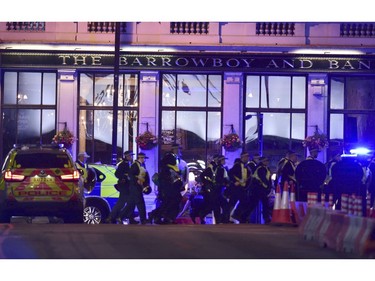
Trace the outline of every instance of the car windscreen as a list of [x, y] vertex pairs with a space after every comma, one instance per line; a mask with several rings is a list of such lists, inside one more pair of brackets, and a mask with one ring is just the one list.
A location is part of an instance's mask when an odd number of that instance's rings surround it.
[[61, 153], [50, 153], [36, 152], [34, 153], [20, 153], [15, 156], [14, 167], [17, 168], [68, 168], [72, 167], [71, 162], [67, 154]]

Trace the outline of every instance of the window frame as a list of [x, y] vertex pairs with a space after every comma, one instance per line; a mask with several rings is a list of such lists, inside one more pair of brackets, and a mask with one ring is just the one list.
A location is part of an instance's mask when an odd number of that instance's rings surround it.
[[[113, 116], [114, 109], [115, 111], [116, 109], [118, 116], [121, 111], [122, 121], [121, 119], [122, 129], [121, 141], [117, 137], [117, 144], [110, 143], [109, 145], [116, 145], [117, 154], [120, 159], [124, 151], [127, 150], [135, 150], [137, 146], [135, 142], [135, 137], [137, 134], [139, 126], [139, 117], [140, 85], [140, 73], [132, 71], [121, 71], [119, 74], [119, 84], [121, 80], [124, 86], [125, 84], [125, 79], [122, 79], [127, 75], [135, 75], [137, 92], [137, 101], [135, 105], [124, 105], [124, 103], [115, 105], [114, 104], [103, 106], [95, 105], [95, 84], [97, 75], [114, 75], [114, 71], [103, 71], [83, 70], [78, 72], [78, 78], [77, 111], [78, 121], [77, 119], [78, 136], [82, 135], [80, 131], [81, 126], [80, 121], [81, 111], [90, 111], [94, 119], [96, 112], [106, 110], [111, 111]], [[88, 105], [84, 105], [80, 103], [81, 93], [81, 74], [88, 74], [93, 75], [92, 84], [92, 98], [93, 104]], [[134, 127], [134, 136], [132, 136], [133, 141], [129, 143], [129, 147], [124, 146], [124, 120], [125, 116], [124, 112], [136, 112]], [[87, 148], [85, 143], [86, 150], [90, 155], [90, 162], [95, 162], [100, 161], [106, 164], [112, 164], [112, 157], [111, 153], [108, 153], [108, 159], [104, 160], [96, 153], [95, 136], [94, 126], [92, 129], [93, 133], [91, 142]], [[112, 134], [118, 134], [118, 128], [120, 123], [119, 121], [116, 130], [111, 130]], [[78, 151], [82, 140], [78, 137], [77, 146], [77, 153]], [[87, 142], [87, 138], [85, 138], [84, 142]]]
[[[160, 73], [159, 94], [159, 119], [158, 123], [161, 124], [159, 127], [159, 135], [162, 136], [162, 123], [163, 111], [174, 111], [174, 131], [173, 136], [174, 142], [176, 142], [177, 132], [177, 122], [178, 112], [205, 112], [206, 119], [205, 120], [205, 126], [206, 134], [204, 154], [205, 156], [203, 160], [208, 164], [209, 158], [213, 156], [208, 154], [209, 149], [207, 143], [207, 131], [209, 119], [209, 112], [216, 112], [220, 113], [220, 123], [219, 125], [220, 131], [219, 135], [222, 136], [223, 118], [224, 96], [224, 72], [182, 72], [165, 71]], [[179, 106], [178, 104], [177, 97], [178, 87], [175, 87], [175, 96], [176, 98], [174, 106], [163, 106], [163, 83], [164, 75], [174, 75], [176, 83], [178, 83], [178, 75], [205, 75], [208, 77], [213, 75], [217, 75], [221, 77], [221, 105], [217, 107], [209, 106], [208, 93], [208, 79], [206, 81], [206, 102], [205, 106]], [[159, 147], [159, 153], [163, 152], [162, 145], [170, 145], [163, 142]], [[219, 143], [217, 145], [217, 153], [221, 155], [221, 147]], [[181, 151], [184, 155], [184, 149], [182, 146]]]
[[[18, 128], [18, 119], [20, 110], [39, 110], [40, 117], [39, 132], [39, 143], [43, 143], [43, 125], [44, 120], [43, 111], [50, 110], [54, 111], [55, 120], [54, 121], [54, 130], [50, 133], [51, 137], [51, 142], [53, 136], [56, 132], [57, 114], [57, 107], [58, 99], [57, 101], [58, 91], [58, 74], [56, 70], [48, 70], [50, 69], [43, 70], [35, 69], [31, 70], [27, 69], [3, 69], [1, 73], [1, 110], [3, 114], [5, 110], [15, 110], [16, 120], [15, 120], [17, 128], [15, 128], [16, 133], [15, 136], [15, 144], [19, 143]], [[17, 83], [16, 88], [16, 94], [19, 90], [19, 79], [20, 73], [41, 73], [40, 89], [41, 93], [40, 100], [40, 104], [23, 104], [19, 103], [16, 95], [16, 103], [13, 104], [9, 103], [5, 104], [4, 101], [5, 91], [4, 86], [5, 88], [5, 73], [16, 73], [16, 79]], [[43, 104], [44, 94], [44, 88], [45, 74], [51, 74], [55, 74], [54, 90], [55, 98], [54, 96], [55, 104]], [[1, 130], [2, 134], [1, 143], [2, 150], [1, 151], [1, 159], [4, 159], [4, 157], [8, 152], [11, 148], [6, 151], [7, 147], [4, 147], [4, 128], [6, 124], [3, 121]]]
[[[244, 73], [243, 102], [242, 104], [244, 113], [242, 131], [243, 141], [248, 152], [252, 155], [257, 153], [271, 158], [271, 165], [274, 166], [275, 162], [284, 157], [287, 150], [297, 150], [297, 153], [304, 151], [301, 139], [301, 147], [299, 151], [293, 147], [293, 114], [304, 114], [305, 118], [304, 136], [306, 135], [307, 127], [308, 103], [308, 74], [296, 73], [267, 73], [255, 72], [253, 73]], [[257, 117], [257, 127], [263, 127], [263, 116], [268, 113], [278, 113], [289, 114], [289, 134], [288, 149], [283, 150], [277, 155], [270, 155], [269, 151], [264, 151], [264, 135], [262, 130], [260, 136], [263, 141], [259, 142], [259, 133], [258, 131], [257, 144], [257, 150], [253, 149], [248, 149], [250, 143], [246, 143], [246, 116], [251, 115]], [[262, 84], [262, 78], [263, 76], [273, 77], [271, 76], [286, 77], [290, 77], [289, 107], [280, 108], [272, 107], [267, 108], [262, 106]], [[305, 77], [305, 99], [304, 108], [293, 108], [293, 98], [295, 95], [293, 88], [293, 77]], [[259, 98], [257, 107], [247, 107], [247, 96], [248, 76], [259, 76]]]

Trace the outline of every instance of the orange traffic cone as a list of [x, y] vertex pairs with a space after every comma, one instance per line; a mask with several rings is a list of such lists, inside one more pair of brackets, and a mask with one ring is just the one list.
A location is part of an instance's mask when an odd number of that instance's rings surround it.
[[292, 224], [291, 217], [291, 213], [289, 207], [289, 199], [288, 184], [289, 183], [285, 182], [281, 199], [281, 204], [278, 204], [277, 200], [278, 196], [280, 199], [280, 188], [281, 187], [277, 186], [274, 209], [272, 216], [271, 224], [279, 225], [284, 224]]
[[[302, 215], [301, 210], [298, 210], [296, 205], [296, 201], [295, 186], [293, 182], [291, 182], [290, 187], [291, 185], [290, 201], [291, 215], [292, 215], [291, 219], [293, 223], [300, 224], [305, 214], [304, 211]], [[303, 209], [302, 210], [303, 212]]]
[[275, 210], [279, 210], [281, 207], [281, 195], [280, 186], [281, 185], [277, 184], [275, 196], [274, 209]]

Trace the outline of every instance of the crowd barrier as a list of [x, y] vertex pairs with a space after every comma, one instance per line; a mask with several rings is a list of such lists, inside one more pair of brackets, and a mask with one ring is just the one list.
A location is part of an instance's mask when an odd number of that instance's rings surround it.
[[308, 206], [307, 213], [299, 227], [299, 231], [303, 236], [305, 240], [317, 241], [322, 247], [327, 247], [339, 251], [358, 254], [362, 256], [364, 255], [373, 256], [375, 252], [375, 219], [370, 217], [364, 217], [346, 213], [342, 211], [331, 210], [318, 204]]

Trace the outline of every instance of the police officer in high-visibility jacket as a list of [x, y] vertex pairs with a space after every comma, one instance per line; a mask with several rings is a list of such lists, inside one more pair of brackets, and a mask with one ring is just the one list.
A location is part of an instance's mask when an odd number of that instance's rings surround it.
[[87, 161], [89, 157], [90, 159], [90, 155], [89, 155], [85, 152], [80, 152], [77, 157], [76, 164], [77, 168], [80, 172], [82, 176], [84, 181], [84, 185], [86, 185], [88, 182], [88, 166]]
[[260, 200], [262, 204], [262, 213], [265, 224], [270, 223], [271, 219], [271, 208], [269, 203], [269, 199], [268, 195], [269, 195], [272, 189], [273, 185], [271, 177], [271, 172], [268, 166], [269, 164], [269, 159], [266, 157], [261, 157], [258, 165], [253, 175], [253, 179], [252, 183], [250, 187], [250, 203], [249, 207], [250, 209], [250, 213], [254, 211]]
[[332, 154], [332, 158], [326, 163], [325, 164], [327, 174], [324, 183], [324, 189], [325, 197], [328, 198], [329, 196], [329, 194], [333, 194], [334, 193], [334, 189], [332, 185], [332, 171], [334, 167], [338, 162], [342, 160], [341, 157], [341, 151], [334, 151]]
[[277, 176], [278, 183], [282, 188], [283, 186], [286, 181], [289, 185], [291, 181], [294, 184], [296, 184], [296, 180], [295, 173], [297, 161], [297, 155], [295, 151], [289, 150], [286, 154], [286, 156], [281, 159], [278, 163]]
[[112, 209], [106, 221], [108, 223], [118, 223], [122, 224], [121, 218], [118, 217], [119, 213], [124, 207], [128, 200], [130, 192], [130, 186], [129, 188], [130, 183], [129, 172], [131, 166], [133, 162], [133, 157], [134, 153], [130, 150], [124, 152], [122, 160], [118, 164], [116, 168], [115, 175], [118, 179], [118, 183], [117, 184], [119, 193], [119, 197], [116, 203]]
[[77, 157], [76, 163], [77, 167], [80, 171], [84, 179], [84, 181], [87, 181], [87, 167], [88, 169], [87, 159], [91, 157], [85, 152], [80, 152]]
[[246, 219], [249, 202], [249, 190], [252, 179], [252, 171], [248, 165], [249, 159], [249, 155], [247, 151], [243, 151], [240, 156], [240, 160], [234, 163], [233, 167], [229, 170], [229, 176], [232, 183], [231, 186], [231, 197], [229, 203], [230, 209], [233, 209], [231, 217], [241, 223], [245, 223]]
[[207, 203], [204, 216], [206, 216], [212, 211], [213, 211], [216, 224], [223, 223], [229, 223], [229, 219], [230, 213], [229, 204], [227, 200], [224, 196], [224, 190], [229, 183], [229, 179], [227, 171], [225, 166], [225, 156], [219, 155], [217, 158], [217, 162], [213, 171], [212, 169], [211, 184], [210, 190], [207, 194]]
[[143, 194], [149, 194], [150, 190], [150, 178], [149, 174], [146, 169], [145, 162], [148, 157], [142, 152], [137, 154], [137, 159], [134, 161], [129, 170], [129, 188], [130, 192], [127, 204], [120, 214], [120, 219], [128, 219], [131, 224], [140, 223], [132, 219], [135, 208], [137, 208], [139, 213], [140, 221], [143, 224], [149, 223], [146, 216], [146, 208], [144, 199]]

